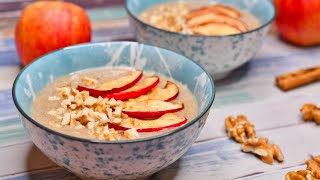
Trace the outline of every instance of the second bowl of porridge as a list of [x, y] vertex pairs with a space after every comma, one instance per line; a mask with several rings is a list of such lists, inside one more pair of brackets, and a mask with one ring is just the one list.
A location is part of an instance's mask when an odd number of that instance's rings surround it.
[[274, 18], [275, 12], [272, 2], [263, 0], [204, 0], [200, 1], [186, 0], [179, 1], [175, 0], [156, 1], [142, 0], [138, 1], [132, 0], [127, 0], [126, 4], [126, 8], [131, 24], [134, 28], [137, 40], [141, 42], [158, 46], [168, 48], [191, 58], [198, 62], [205, 67], [215, 80], [221, 79], [227, 76], [233, 70], [247, 62], [253, 57], [256, 51], [260, 48]]
[[153, 46], [130, 42], [113, 42], [109, 43], [96, 43], [79, 45], [65, 48], [44, 56], [28, 65], [16, 78], [13, 89], [13, 96], [15, 104], [20, 113], [22, 122], [35, 145], [54, 162], [85, 179], [128, 179], [145, 178], [171, 164], [183, 155], [197, 138], [207, 119], [208, 114], [214, 98], [214, 86], [210, 77], [203, 68], [190, 59], [171, 51]]

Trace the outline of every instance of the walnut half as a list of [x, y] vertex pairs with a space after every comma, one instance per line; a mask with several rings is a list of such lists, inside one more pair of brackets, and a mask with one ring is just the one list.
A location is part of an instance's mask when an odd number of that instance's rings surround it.
[[301, 170], [294, 172], [290, 172], [286, 174], [285, 179], [286, 180], [317, 180], [319, 179], [315, 177], [311, 171], [305, 170]]
[[245, 143], [241, 144], [241, 149], [245, 152], [250, 152], [259, 156], [263, 162], [270, 164], [272, 164], [274, 159], [275, 159], [280, 162], [284, 161], [284, 157], [281, 150], [280, 149], [277, 145], [268, 143], [268, 139], [266, 138], [249, 138]]
[[320, 177], [320, 156], [317, 156], [312, 159], [306, 161], [307, 168], [306, 169], [310, 171], [314, 174], [315, 177], [319, 179]]
[[315, 156], [317, 157], [313, 157], [313, 159], [308, 160], [305, 162], [307, 166], [306, 169], [307, 170], [301, 170], [294, 172], [288, 172], [285, 177], [285, 180], [320, 180], [320, 156]]
[[239, 115], [235, 118], [232, 116], [227, 117], [225, 120], [225, 126], [229, 137], [234, 138], [237, 142], [241, 143], [245, 142], [246, 139], [250, 138], [254, 138], [256, 137], [256, 133], [254, 125], [250, 123], [244, 115]]
[[305, 103], [307, 104], [304, 104], [300, 110], [301, 111], [303, 115], [303, 119], [306, 121], [312, 121], [312, 120], [316, 122], [318, 124], [320, 124], [320, 108], [318, 107], [314, 104], [310, 103]]

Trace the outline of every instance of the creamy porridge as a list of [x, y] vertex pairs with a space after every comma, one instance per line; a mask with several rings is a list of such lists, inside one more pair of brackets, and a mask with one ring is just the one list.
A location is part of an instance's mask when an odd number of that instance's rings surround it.
[[124, 68], [104, 68], [102, 69], [91, 69], [74, 73], [56, 80], [45, 87], [34, 100], [32, 113], [33, 118], [45, 126], [54, 130], [69, 135], [89, 139], [110, 140], [133, 139], [148, 137], [164, 133], [183, 125], [197, 116], [197, 103], [188, 88], [173, 79], [148, 72], [140, 71]]
[[149, 8], [142, 12], [140, 19], [146, 23], [161, 29], [186, 34], [213, 35], [225, 35], [236, 34], [246, 32], [254, 29], [259, 27], [260, 23], [258, 19], [249, 13], [245, 11], [221, 4], [198, 3], [196, 2], [178, 2], [176, 3], [166, 3], [157, 5], [153, 7]]

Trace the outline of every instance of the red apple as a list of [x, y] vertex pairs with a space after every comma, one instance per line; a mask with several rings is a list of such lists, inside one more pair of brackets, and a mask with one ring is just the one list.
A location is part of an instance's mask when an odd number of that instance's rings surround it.
[[135, 128], [139, 132], [154, 132], [163, 130], [176, 127], [179, 127], [187, 123], [187, 119], [185, 117], [181, 117], [176, 115], [172, 113], [168, 113], [166, 114], [165, 114], [159, 118], [154, 120], [140, 120], [132, 118], [128, 118], [121, 120], [123, 121], [119, 124], [114, 124], [110, 123], [108, 124], [109, 128], [113, 128], [116, 130], [123, 130], [121, 131], [127, 130], [131, 128]]
[[172, 103], [159, 100], [148, 100], [144, 101], [131, 101], [125, 102], [126, 107], [123, 109], [123, 113], [127, 114], [129, 116], [134, 118], [149, 119], [156, 118], [161, 116], [166, 113], [171, 113], [179, 111], [183, 109], [184, 105], [180, 103]]
[[137, 83], [141, 78], [143, 73], [141, 72], [143, 71], [133, 71], [127, 76], [121, 77], [121, 78], [108, 81], [97, 87], [97, 89], [88, 88], [88, 87], [79, 86], [76, 88], [80, 91], [88, 91], [90, 95], [95, 97], [104, 96], [108, 94], [120, 92], [125, 90], [131, 87]]
[[57, 49], [71, 45], [87, 42], [91, 41], [91, 28], [90, 21], [84, 9], [74, 4], [60, 1], [38, 1], [31, 4], [24, 9], [17, 23], [15, 30], [15, 38], [17, 50], [23, 65], [27, 64], [40, 56]]
[[320, 0], [274, 0], [274, 4], [276, 8], [276, 17], [275, 21], [279, 32], [284, 39], [294, 44], [302, 46], [310, 46], [320, 44]]
[[136, 85], [124, 91], [123, 91], [116, 93], [108, 94], [101, 97], [105, 98], [109, 98], [109, 99], [113, 98], [117, 100], [127, 100], [131, 98], [135, 98], [140, 96], [148, 92], [153, 88], [159, 83], [159, 77], [153, 76], [151, 77], [146, 77], [143, 82], [144, 83], [138, 84]]
[[156, 87], [151, 90], [151, 91], [144, 95], [138, 97], [133, 100], [135, 101], [139, 101], [152, 100], [150, 99], [155, 100], [170, 101], [175, 99], [178, 95], [179, 94], [179, 90], [178, 86], [174, 83], [169, 81], [168, 80], [164, 88], [160, 88]]

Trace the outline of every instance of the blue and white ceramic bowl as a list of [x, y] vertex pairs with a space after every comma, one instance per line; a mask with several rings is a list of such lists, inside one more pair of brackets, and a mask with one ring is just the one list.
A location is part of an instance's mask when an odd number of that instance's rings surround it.
[[[162, 169], [175, 161], [184, 154], [196, 139], [205, 123], [214, 98], [214, 85], [209, 75], [196, 63], [188, 58], [171, 51], [157, 47], [130, 42], [113, 42], [109, 43], [96, 43], [73, 46], [65, 48], [44, 56], [35, 61], [29, 65], [19, 74], [14, 83], [13, 92], [14, 102], [20, 113], [20, 116], [24, 126], [28, 132], [35, 145], [54, 162], [81, 177], [92, 179], [130, 179], [146, 177]], [[105, 66], [110, 66], [114, 67], [125, 66], [151, 71], [171, 77], [183, 83], [189, 88], [196, 98], [198, 102], [199, 113], [196, 118], [185, 125], [167, 133], [149, 138], [135, 140], [107, 142], [109, 141], [90, 140], [73, 137], [56, 132], [40, 124], [33, 118], [31, 113], [33, 100], [42, 89], [49, 83], [60, 77], [70, 73], [88, 68], [102, 67]]]
[[[208, 0], [196, 1], [197, 2], [223, 3], [248, 12], [258, 18], [261, 24], [258, 28], [245, 33], [237, 34], [233, 35], [217, 36], [188, 35], [162, 30], [142, 22], [139, 18], [140, 14], [147, 8], [154, 6], [161, 3], [172, 2], [176, 2], [177, 0], [126, 0], [126, 9], [129, 16], [129, 19], [135, 31], [136, 37], [139, 42], [150, 44], [170, 49], [187, 56], [201, 64], [212, 76], [215, 80], [223, 78], [233, 70], [247, 62], [253, 57], [256, 51], [260, 48], [273, 20], [275, 15], [275, 10], [271, 0]], [[179, 0], [181, 2], [195, 1], [196, 0]]]

